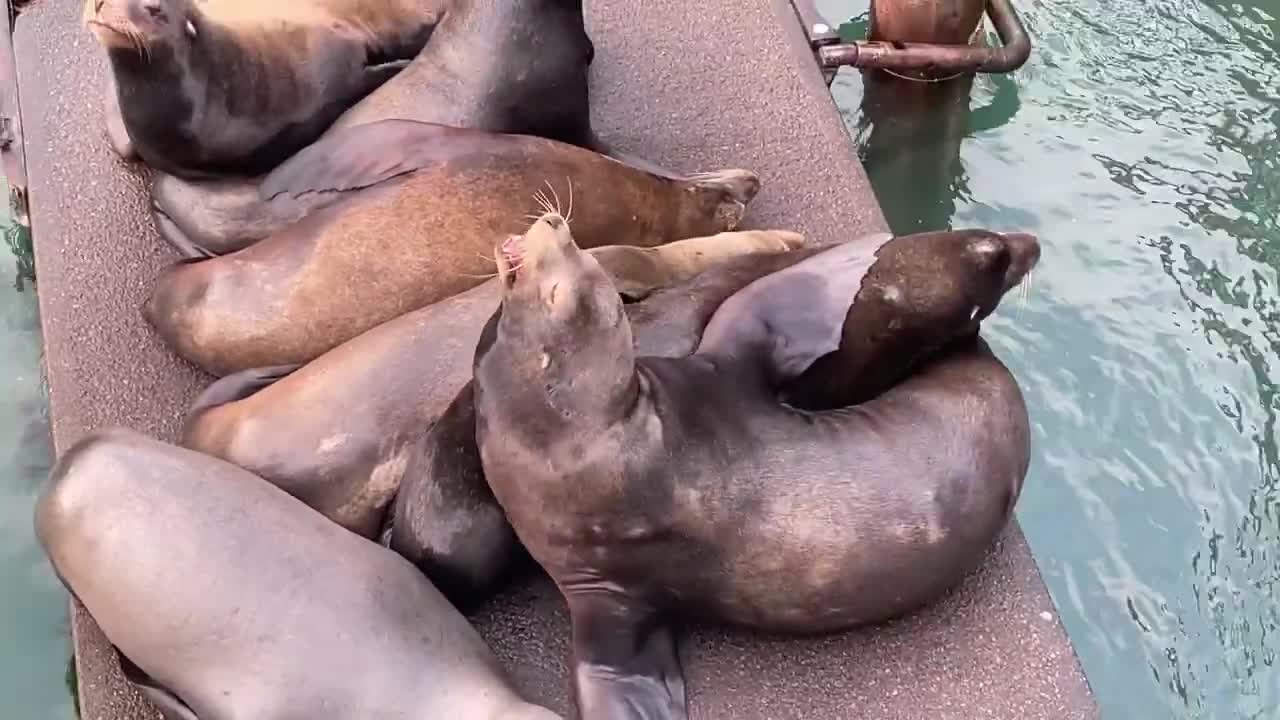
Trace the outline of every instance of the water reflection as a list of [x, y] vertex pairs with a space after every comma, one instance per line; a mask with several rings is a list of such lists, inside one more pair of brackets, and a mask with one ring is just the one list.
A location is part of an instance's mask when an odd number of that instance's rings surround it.
[[[970, 108], [975, 79], [969, 76], [938, 82], [920, 82], [874, 70], [842, 71], [833, 85], [833, 91], [844, 98], [858, 97], [857, 111], [844, 114], [889, 226], [900, 233], [950, 229], [957, 202], [969, 200], [967, 177], [959, 155], [963, 139], [976, 133], [996, 129], [1012, 121], [1019, 108], [1017, 84], [1005, 77], [992, 78], [994, 91], [981, 107]], [[867, 12], [840, 26], [841, 39], [851, 41], [867, 38], [868, 16]]]
[[[1280, 55], [1280, 7], [1273, 2], [1226, 3], [1209, 0], [1065, 0], [1055, 3], [1017, 3], [1035, 45], [1030, 62], [1010, 78], [979, 77], [968, 103], [934, 101], [953, 110], [927, 120], [884, 107], [856, 73], [842, 72], [833, 87], [891, 224], [898, 231], [975, 225], [1040, 232], [1045, 253], [1030, 304], [1005, 306], [985, 332], [1023, 384], [1032, 413], [1036, 454], [1019, 515], [1108, 718], [1275, 718], [1280, 702], [1280, 602], [1280, 460], [1275, 423], [1280, 410]], [[867, 3], [852, 1], [823, 7], [832, 18], [864, 12]], [[857, 36], [861, 16], [844, 30]]]
[[10, 252], [13, 264], [9, 266], [12, 280], [0, 286], [0, 392], [7, 401], [0, 404], [0, 586], [5, 589], [0, 595], [0, 697], [6, 698], [6, 717], [40, 720], [67, 720], [75, 715], [74, 695], [69, 693], [63, 678], [70, 655], [70, 640], [66, 609], [66, 597], [34, 539], [31, 510], [35, 497], [51, 466], [47, 402], [40, 374], [40, 330], [35, 295], [34, 263], [30, 232], [0, 215], [0, 231]]

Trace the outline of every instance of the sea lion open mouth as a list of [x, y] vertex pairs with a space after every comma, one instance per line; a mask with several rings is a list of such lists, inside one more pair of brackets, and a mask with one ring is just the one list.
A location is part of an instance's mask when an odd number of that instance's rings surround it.
[[[499, 274], [504, 280], [506, 288], [512, 287], [530, 260], [535, 261], [560, 244], [559, 233], [568, 226], [562, 215], [554, 212], [549, 212], [539, 217], [523, 235], [511, 235], [495, 248], [495, 260], [498, 266]], [[547, 236], [542, 225], [549, 227], [552, 234]]]
[[523, 235], [512, 235], [509, 236], [500, 246], [500, 251], [510, 267], [512, 272], [516, 271], [522, 262], [524, 249], [523, 244]]

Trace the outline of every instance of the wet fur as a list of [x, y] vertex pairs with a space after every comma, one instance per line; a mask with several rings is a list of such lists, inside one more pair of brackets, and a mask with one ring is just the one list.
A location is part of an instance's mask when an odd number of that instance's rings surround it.
[[[516, 273], [506, 273], [508, 293], [477, 348], [474, 383], [477, 437], [484, 473], [522, 543], [559, 584], [572, 612], [578, 705], [585, 718], [685, 718], [683, 681], [669, 633], [672, 619], [688, 617], [792, 633], [827, 632], [894, 617], [939, 597], [976, 566], [1007, 522], [1027, 471], [1030, 447], [1027, 411], [1014, 379], [977, 338], [969, 336], [901, 382], [862, 405], [818, 413], [790, 408], [775, 399], [776, 384], [805, 368], [777, 363], [766, 334], [750, 352], [702, 352], [680, 359], [634, 357], [628, 323], [608, 291], [608, 280], [584, 254], [544, 230]], [[781, 292], [767, 303], [811, 303], [812, 293]], [[858, 328], [872, 338], [892, 328]], [[825, 302], [851, 302], [834, 293]], [[824, 336], [796, 335], [797, 343]], [[1005, 290], [999, 282], [991, 308]]]
[[[900, 328], [888, 336], [871, 334], [870, 341], [845, 341], [828, 359], [842, 359], [849, 372], [843, 374], [838, 363], [804, 373], [815, 383], [834, 386], [860, 396], [875, 397], [915, 368], [913, 358], [924, 358], [957, 337], [973, 333], [985, 314], [970, 318], [971, 303], [977, 298], [994, 307], [988, 295], [1002, 292], [982, 278], [994, 271], [966, 252], [961, 242], [973, 234], [949, 234], [945, 236], [914, 235], [891, 240], [887, 235], [870, 235], [850, 240], [848, 246], [874, 262], [859, 282], [858, 293], [843, 322], [843, 337], [856, 339], [872, 328], [887, 326], [894, 315]], [[392, 526], [387, 538], [392, 548], [414, 560], [455, 601], [468, 606], [487, 599], [510, 572], [517, 571], [526, 553], [513, 535], [486, 481], [474, 441], [475, 413], [471, 383], [467, 384], [416, 448], [414, 463], [400, 489], [388, 520]], [[758, 289], [769, 287], [768, 278], [793, 282], [787, 273], [827, 254], [830, 247], [808, 247], [781, 254], [731, 258], [679, 285], [666, 288], [625, 307], [637, 355], [675, 358], [691, 355], [704, 340], [703, 331], [714, 314], [723, 325], [741, 332], [747, 324], [740, 319], [763, 301]], [[884, 291], [900, 283], [939, 288], [902, 294], [895, 303], [885, 303]], [[902, 355], [898, 332], [912, 340], [912, 355]], [[900, 301], [914, 302], [915, 314], [903, 312]], [[972, 285], [974, 293], [957, 292], [964, 282]], [[831, 272], [833, 266], [822, 262], [816, 269]], [[901, 321], [914, 319], [919, 322], [904, 326]]]

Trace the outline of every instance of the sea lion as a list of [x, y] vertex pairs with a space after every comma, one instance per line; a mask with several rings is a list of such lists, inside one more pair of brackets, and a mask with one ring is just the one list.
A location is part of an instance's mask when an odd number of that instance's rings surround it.
[[[662, 175], [667, 173], [648, 161], [615, 151], [595, 135], [590, 120], [588, 72], [595, 51], [584, 25], [582, 0], [455, 0], [421, 53], [404, 70], [338, 118], [320, 142], [339, 129], [387, 119], [412, 120], [487, 131], [541, 136], [609, 154], [634, 166]], [[212, 181], [194, 181], [172, 176], [157, 176], [152, 184], [153, 216], [159, 229], [173, 244], [197, 244], [217, 254], [244, 247], [279, 230], [312, 211], [342, 198], [343, 192], [297, 194], [286, 192], [270, 176]], [[394, 162], [398, 147], [381, 145], [375, 152], [387, 152], [386, 162]]]
[[[400, 485], [411, 449], [468, 380], [479, 331], [500, 302], [501, 290], [496, 278], [465, 292], [385, 322], [303, 365], [244, 370], [215, 381], [196, 399], [186, 418], [181, 445], [234, 463], [275, 484], [349, 530], [371, 539], [379, 534], [385, 510]], [[653, 248], [605, 246], [590, 251], [625, 298], [638, 301], [657, 288], [670, 286], [728, 258], [787, 252], [804, 244], [801, 235], [780, 231], [743, 231], [679, 241]], [[454, 595], [436, 583], [452, 601]]]
[[[503, 302], [480, 336], [474, 367], [476, 438], [485, 478], [525, 548], [553, 578], [567, 601], [572, 623], [576, 698], [583, 718], [687, 718], [684, 684], [671, 623], [690, 618], [789, 633], [830, 632], [901, 615], [944, 594], [979, 563], [1012, 514], [1029, 462], [1029, 421], [1017, 383], [973, 334], [949, 353], [863, 405], [826, 412], [799, 411], [776, 400], [776, 384], [797, 376], [838, 344], [850, 304], [869, 264], [855, 248], [839, 246], [757, 281], [768, 293], [738, 293], [756, 312], [743, 314], [732, 299], [714, 315], [695, 354], [686, 358], [636, 358], [629, 321], [599, 264], [578, 250], [564, 220], [552, 214], [496, 253], [504, 288]], [[1038, 258], [1038, 243], [1029, 235], [1006, 235], [1006, 288], [1016, 284]], [[722, 315], [737, 322], [738, 334], [717, 328]]]
[[520, 699], [488, 645], [418, 570], [395, 553], [345, 531], [279, 489], [230, 463], [120, 428], [93, 431], [60, 456], [34, 508], [37, 537], [66, 588], [81, 601], [121, 655], [126, 673], [173, 720], [204, 718], [358, 718], [551, 720], [558, 715]]
[[85, 0], [83, 20], [106, 51], [112, 70], [105, 103], [107, 133], [113, 147], [127, 159], [137, 155], [151, 167], [175, 175], [197, 178], [264, 173], [319, 137], [343, 112], [408, 65], [426, 44], [448, 0], [305, 0], [298, 2], [262, 2], [258, 0]]
[[[974, 332], [1019, 275], [1008, 275], [1008, 239], [978, 230], [897, 236], [879, 232], [850, 240], [839, 251], [858, 263], [870, 262], [847, 310], [838, 347], [783, 389], [815, 387], [829, 391], [818, 399], [838, 406], [862, 401], [882, 393], [949, 342]], [[476, 445], [473, 389], [469, 382], [412, 450], [389, 519], [385, 542], [418, 565], [457, 606], [467, 607], [488, 598], [524, 556], [521, 547], [485, 481]], [[683, 284], [660, 290], [640, 302], [626, 306], [637, 356], [684, 357], [696, 351], [706, 327], [712, 335], [736, 331], [744, 338], [756, 319], [748, 310], [764, 301], [772, 281], [755, 282], [770, 275], [791, 283], [784, 269], [832, 249], [828, 246], [804, 248], [783, 254], [743, 256], [708, 269]], [[707, 328], [713, 314], [717, 324]]]
[[[282, 181], [298, 192], [349, 190], [343, 201], [315, 211], [276, 235], [229, 255], [176, 265], [160, 275], [143, 310], [148, 321], [178, 354], [217, 376], [256, 367], [304, 363], [382, 322], [474, 287], [494, 272], [488, 253], [493, 239], [523, 230], [529, 213], [554, 202], [566, 210], [584, 247], [612, 244], [647, 247], [734, 229], [759, 188], [759, 179], [747, 170], [725, 170], [689, 180], [665, 179], [577, 146], [532, 136], [497, 134], [410, 121], [391, 120], [343, 129], [329, 138], [338, 145], [315, 144], [293, 159], [299, 162]], [[379, 144], [397, 148], [394, 165], [382, 165]]]

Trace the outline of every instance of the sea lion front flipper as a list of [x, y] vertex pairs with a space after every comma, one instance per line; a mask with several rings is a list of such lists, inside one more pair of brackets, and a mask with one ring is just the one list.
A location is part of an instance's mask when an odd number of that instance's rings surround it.
[[567, 597], [570, 605], [574, 662], [574, 683], [580, 717], [604, 720], [688, 720], [685, 682], [673, 629], [648, 613], [638, 611], [614, 598], [593, 594]]
[[338, 129], [299, 151], [268, 174], [260, 185], [259, 192], [262, 199], [270, 200], [281, 194], [297, 197], [308, 193], [348, 191], [368, 187], [420, 168], [437, 157], [442, 135], [450, 130], [444, 126], [409, 120], [391, 119], [359, 124]]
[[111, 148], [124, 160], [133, 161], [138, 159], [136, 148], [126, 128], [119, 103], [118, 90], [113, 76], [108, 73], [103, 100], [103, 111], [106, 135]]
[[200, 720], [190, 707], [169, 690], [161, 686], [152, 678], [116, 648], [116, 652], [124, 677], [138, 689], [161, 713], [165, 720]]
[[708, 236], [684, 239], [653, 247], [603, 246], [588, 250], [610, 277], [625, 302], [636, 302], [644, 299], [656, 291], [690, 279], [712, 267], [733, 258], [759, 254], [775, 254], [788, 252], [805, 246], [805, 238], [798, 233], [778, 230], [753, 230], [749, 231], [730, 231]]
[[210, 259], [218, 257], [215, 253], [192, 241], [158, 204], [153, 200], [151, 204], [151, 212], [154, 225], [161, 238], [169, 244], [180, 256], [183, 260], [194, 261]]
[[490, 598], [515, 570], [521, 569], [529, 558], [486, 481], [475, 437], [474, 383], [469, 381], [413, 449], [383, 530], [385, 545], [417, 566], [460, 611], [468, 612]]
[[188, 425], [206, 411], [216, 407], [247, 398], [300, 368], [301, 363], [248, 369], [230, 374], [216, 380], [197, 396], [187, 414]]
[[893, 237], [890, 233], [874, 233], [836, 245], [789, 267], [756, 280], [726, 300], [709, 321], [696, 353], [760, 362], [771, 383], [783, 382], [799, 376], [817, 360], [839, 348], [846, 319], [867, 272], [875, 261], [877, 249]]

